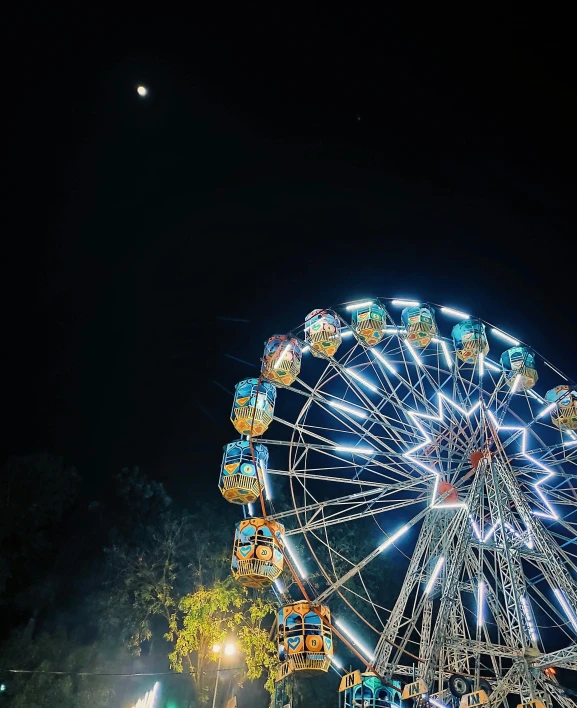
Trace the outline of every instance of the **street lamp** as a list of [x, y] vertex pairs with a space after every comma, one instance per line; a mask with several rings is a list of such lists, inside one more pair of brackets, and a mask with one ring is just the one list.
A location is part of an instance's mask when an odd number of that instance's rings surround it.
[[216, 644], [212, 647], [212, 651], [219, 656], [213, 697], [212, 708], [215, 708], [220, 669], [223, 655], [230, 656], [234, 655], [237, 649], [236, 644], [232, 642], [228, 642], [223, 645]]

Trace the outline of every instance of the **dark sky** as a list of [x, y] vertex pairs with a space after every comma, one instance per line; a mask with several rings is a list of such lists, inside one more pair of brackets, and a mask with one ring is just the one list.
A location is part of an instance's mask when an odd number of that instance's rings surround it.
[[[231, 399], [213, 380], [232, 390], [236, 381], [257, 371], [225, 357], [227, 353], [257, 363], [265, 337], [298, 324], [311, 309], [369, 295], [409, 296], [462, 308], [512, 331], [574, 377], [577, 370], [575, 302], [575, 192], [577, 103], [568, 17], [520, 14], [394, 17], [370, 8], [340, 12], [338, 5], [213, 4], [172, 14], [164, 8], [53, 10], [43, 16], [29, 8], [13, 20], [4, 92], [8, 117], [6, 174], [11, 185], [3, 230], [4, 376], [3, 401], [8, 420], [3, 437], [3, 455], [41, 450], [63, 454], [88, 479], [105, 487], [113, 471], [138, 463], [177, 496], [205, 495], [214, 501], [222, 445], [234, 437], [228, 418]], [[144, 101], [134, 91], [141, 82], [151, 93]], [[226, 322], [218, 317], [241, 317], [250, 323]]]

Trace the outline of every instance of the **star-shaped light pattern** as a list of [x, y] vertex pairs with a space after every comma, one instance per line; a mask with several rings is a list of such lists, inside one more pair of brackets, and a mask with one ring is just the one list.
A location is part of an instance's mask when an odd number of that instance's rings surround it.
[[[411, 460], [412, 463], [424, 469], [435, 476], [435, 481], [431, 503], [431, 508], [439, 508], [441, 505], [435, 503], [438, 496], [438, 488], [440, 480], [440, 473], [429, 464], [423, 462], [414, 456], [420, 450], [435, 442], [434, 440], [420, 423], [419, 419], [429, 420], [435, 422], [445, 423], [444, 410], [444, 402], [450, 405], [468, 419], [480, 407], [480, 401], [478, 402], [467, 411], [442, 393], [438, 393], [438, 416], [414, 412], [408, 412], [408, 415], [414, 424], [419, 430], [425, 439], [425, 441], [404, 453], [405, 457]], [[441, 508], [461, 508], [467, 506], [465, 502], [443, 502]]]
[[[415, 457], [416, 453], [430, 445], [435, 441], [422, 425], [419, 419], [427, 420], [445, 424], [445, 404], [449, 405], [468, 419], [481, 405], [480, 401], [467, 410], [442, 393], [438, 393], [438, 416], [415, 412], [408, 412], [409, 417], [425, 438], [423, 442], [404, 453], [405, 458], [410, 459], [412, 463], [424, 469], [435, 477], [435, 481], [431, 503], [431, 508], [461, 508], [467, 506], [465, 502], [436, 503], [440, 478], [440, 473], [431, 466]], [[553, 476], [554, 472], [540, 461], [534, 458], [526, 452], [527, 429], [523, 427], [501, 425], [490, 411], [486, 411], [497, 432], [506, 431], [517, 432], [521, 433], [521, 454], [534, 465], [546, 473], [533, 485], [536, 492], [549, 513], [538, 511], [532, 512], [536, 515], [556, 520], [560, 517], [541, 489], [541, 485]], [[488, 541], [497, 528], [491, 528], [483, 539], [476, 521], [471, 519], [475, 533], [481, 542]], [[532, 547], [533, 543], [531, 538], [525, 545]], [[515, 535], [520, 535], [515, 531]]]
[[[489, 528], [484, 537], [478, 524], [471, 514], [470, 516], [471, 524], [477, 538], [481, 543], [485, 543], [489, 541], [502, 523], [499, 521]], [[519, 539], [530, 549], [532, 549], [534, 545], [531, 535], [529, 533], [529, 540], [525, 541], [520, 533], [509, 523], [507, 521], [504, 525], [507, 530], [514, 536]]]
[[521, 454], [534, 465], [543, 470], [546, 474], [539, 479], [533, 486], [537, 494], [549, 512], [548, 514], [540, 511], [532, 511], [535, 515], [556, 520], [560, 517], [541, 489], [541, 485], [555, 474], [553, 471], [540, 461], [534, 458], [526, 452], [527, 432], [527, 427], [509, 426], [504, 426], [500, 424], [492, 413], [488, 410], [488, 415], [497, 432], [504, 431], [521, 432]]

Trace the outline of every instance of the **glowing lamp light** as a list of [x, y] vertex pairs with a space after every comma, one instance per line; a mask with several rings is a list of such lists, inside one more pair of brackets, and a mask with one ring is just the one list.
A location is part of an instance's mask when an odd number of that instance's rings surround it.
[[330, 658], [330, 659], [332, 662], [337, 668], [342, 669], [344, 668], [341, 662], [335, 657], [331, 655]]
[[520, 342], [514, 338], [502, 331], [498, 329], [494, 328], [492, 328], [492, 332], [494, 335], [499, 337], [505, 341], [506, 341], [516, 346], [520, 344]]
[[390, 546], [407, 531], [408, 531], [409, 527], [407, 524], [400, 529], [383, 542], [377, 549], [382, 552]]
[[352, 415], [363, 419], [367, 418], [367, 414], [360, 409], [345, 405], [335, 401], [329, 401], [328, 405], [334, 408], [342, 410]]
[[429, 697], [429, 702], [437, 708], [447, 708], [447, 706], [436, 699], [435, 698]]
[[405, 343], [407, 347], [413, 358], [418, 365], [421, 365], [422, 363], [420, 358], [408, 340]]
[[484, 361], [485, 366], [489, 369], [497, 372], [501, 372], [502, 371], [501, 367], [497, 365], [493, 362], [485, 358]]
[[224, 649], [224, 654], [227, 656], [231, 656], [235, 654], [236, 652], [236, 645], [232, 643], [226, 643]]
[[148, 89], [144, 86], [141, 85], [137, 87], [137, 92], [139, 96], [143, 97], [147, 96], [148, 92]]
[[349, 311], [372, 305], [373, 305], [373, 301], [363, 301], [365, 302], [356, 303], [346, 306], [346, 310]]
[[571, 624], [577, 633], [577, 618], [568, 603], [564, 595], [560, 589], [555, 589], [554, 592], [559, 602], [563, 608]]
[[445, 307], [441, 307], [441, 311], [445, 314], [450, 315], [464, 319], [470, 319], [470, 316], [467, 314], [452, 308]]
[[270, 485], [267, 472], [264, 466], [261, 461], [259, 465], [262, 475], [265, 492], [265, 496], [267, 500], [272, 500], [272, 495]]
[[449, 369], [452, 369], [453, 362], [450, 356], [448, 348], [446, 343], [442, 340], [434, 337], [431, 341], [435, 343], [440, 344], [447, 364]]
[[300, 563], [299, 560], [287, 539], [286, 535], [283, 535], [282, 538], [285, 548], [288, 552], [299, 574], [303, 580], [309, 577], [307, 573]]
[[336, 452], [343, 452], [356, 453], [368, 455], [372, 455], [375, 454], [375, 450], [371, 448], [364, 448], [343, 446], [339, 446], [334, 448]]
[[551, 411], [557, 406], [556, 402], [553, 402], [541, 411], [536, 417], [536, 419], [539, 419]]
[[520, 599], [526, 621], [529, 634], [533, 642], [537, 642], [536, 626], [533, 620], [532, 613], [530, 609], [528, 601], [525, 597], [521, 597]]
[[335, 623], [349, 639], [354, 646], [371, 661], [375, 659], [373, 652], [368, 649], [363, 643], [359, 641], [357, 637], [346, 627], [341, 620], [336, 620]]
[[400, 299], [393, 299], [392, 304], [396, 306], [407, 307], [416, 307], [420, 305], [420, 303], [416, 301]]
[[220, 653], [221, 649], [221, 645], [219, 644], [215, 644], [214, 646], [213, 644], [212, 651], [215, 653]]
[[425, 594], [430, 594], [439, 575], [443, 566], [445, 560], [444, 557], [440, 557], [437, 562], [429, 580], [425, 590]]
[[344, 370], [348, 375], [356, 380], [370, 390], [374, 392], [378, 392], [378, 388], [376, 387], [365, 379], [355, 371], [351, 369], [345, 368]]
[[477, 611], [477, 626], [483, 626], [484, 622], [484, 605], [485, 587], [485, 583], [481, 580], [478, 585]]
[[377, 351], [375, 350], [371, 350], [371, 352], [375, 358], [379, 361], [392, 373], [396, 373], [396, 370], [384, 356]]

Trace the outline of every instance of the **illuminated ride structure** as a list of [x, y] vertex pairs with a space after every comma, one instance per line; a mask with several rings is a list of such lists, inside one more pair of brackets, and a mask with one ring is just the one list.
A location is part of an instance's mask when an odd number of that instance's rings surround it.
[[[397, 687], [416, 704], [435, 706], [510, 705], [540, 701], [547, 706], [575, 706], [574, 700], [558, 681], [554, 668], [577, 671], [577, 389], [564, 374], [525, 344], [497, 327], [451, 307], [400, 299], [376, 298], [313, 311], [290, 334], [273, 336], [266, 342], [259, 376], [236, 385], [231, 420], [241, 438], [226, 446], [219, 485], [224, 498], [242, 506], [245, 519], [236, 526], [232, 573], [244, 586], [262, 588], [274, 585], [281, 602], [276, 628], [281, 666], [279, 677], [327, 671], [331, 664], [340, 666], [333, 650], [333, 637], [339, 638], [366, 664], [366, 671], [340, 694], [341, 706], [363, 708], [401, 705]], [[395, 589], [396, 601], [385, 607], [366, 578], [370, 572]], [[290, 508], [274, 511], [273, 486], [291, 500]], [[359, 542], [343, 543], [343, 533]]]

